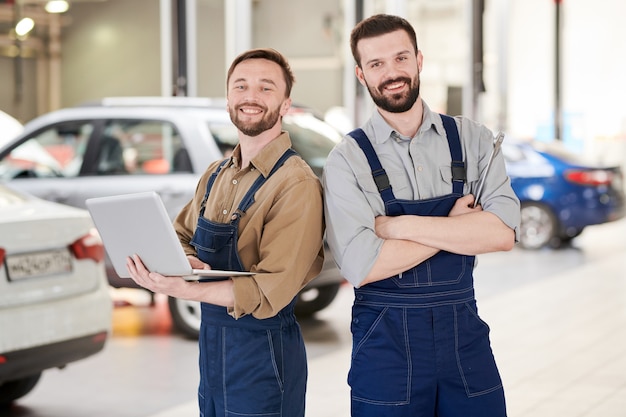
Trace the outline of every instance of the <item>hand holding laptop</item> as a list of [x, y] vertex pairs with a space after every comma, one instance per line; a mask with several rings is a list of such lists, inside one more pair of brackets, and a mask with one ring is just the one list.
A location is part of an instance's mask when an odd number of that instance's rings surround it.
[[194, 269], [185, 254], [159, 195], [155, 192], [136, 193], [87, 199], [86, 204], [101, 237], [108, 255], [117, 274], [122, 278], [131, 278], [127, 268], [127, 260], [129, 256], [138, 255], [148, 270], [167, 276], [182, 276], [191, 281], [213, 277], [219, 278], [246, 275], [253, 275], [253, 273], [247, 272], [204, 269], [204, 262], [200, 268]]

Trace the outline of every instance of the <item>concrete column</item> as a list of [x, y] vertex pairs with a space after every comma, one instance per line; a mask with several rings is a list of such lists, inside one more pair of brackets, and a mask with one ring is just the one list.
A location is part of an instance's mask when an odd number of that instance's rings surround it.
[[173, 36], [172, 13], [172, 0], [160, 0], [160, 35], [161, 57], [161, 95], [164, 97], [169, 97], [173, 95], [174, 88], [173, 77], [173, 63], [172, 42]]
[[57, 14], [49, 14], [49, 43], [48, 41], [49, 56], [48, 107], [48, 111], [60, 109], [62, 104], [61, 89], [61, 29], [60, 16]]
[[252, 9], [251, 0], [224, 0], [225, 18], [225, 56], [226, 67], [225, 72], [227, 71], [231, 63], [236, 56], [252, 47]]

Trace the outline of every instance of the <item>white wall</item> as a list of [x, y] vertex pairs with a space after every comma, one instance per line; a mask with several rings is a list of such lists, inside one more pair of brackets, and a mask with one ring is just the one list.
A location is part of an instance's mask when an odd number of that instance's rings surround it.
[[[623, 104], [623, 94], [626, 90], [626, 78], [624, 72], [626, 65], [626, 44], [621, 40], [625, 31], [623, 18], [626, 14], [626, 3], [622, 0], [565, 0], [562, 5], [562, 91], [563, 109], [565, 117], [564, 142], [574, 150], [584, 152], [611, 162], [624, 160], [623, 144], [626, 139], [626, 108]], [[509, 51], [509, 131], [519, 136], [550, 139], [554, 101], [554, 5], [552, 1], [540, 0], [512, 0]]]

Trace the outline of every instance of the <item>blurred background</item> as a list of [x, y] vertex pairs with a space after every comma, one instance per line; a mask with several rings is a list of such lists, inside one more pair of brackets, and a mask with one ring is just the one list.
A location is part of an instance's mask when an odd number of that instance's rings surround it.
[[[420, 92], [433, 111], [467, 116], [507, 135], [502, 148], [511, 185], [521, 201], [520, 241], [511, 252], [480, 255], [475, 277], [481, 314], [492, 327], [492, 344], [501, 370], [511, 417], [596, 416], [623, 417], [626, 409], [626, 260], [626, 200], [623, 171], [626, 167], [626, 115], [620, 94], [626, 90], [626, 45], [620, 41], [626, 5], [622, 0], [113, 0], [0, 0], [0, 417], [176, 417], [196, 415], [198, 305], [138, 290], [112, 273], [84, 205], [85, 197], [157, 190], [173, 216], [190, 197], [208, 163], [227, 154], [238, 140], [224, 107], [226, 70], [233, 57], [249, 48], [272, 47], [286, 55], [296, 75], [291, 112], [282, 120], [295, 148], [320, 175], [328, 153], [347, 131], [365, 122], [373, 109], [369, 95], [356, 81], [348, 36], [357, 21], [376, 13], [400, 14], [414, 24], [424, 59]], [[308, 417], [346, 417], [349, 413], [349, 388], [345, 380], [351, 351], [350, 314], [353, 293], [328, 255], [322, 274], [298, 295], [299, 317], [309, 357]]]
[[[286, 0], [77, 0], [64, 2], [41, 0], [0, 0], [0, 109], [24, 123], [45, 112], [107, 96], [224, 96], [225, 70], [235, 54], [249, 48], [272, 46], [288, 56], [297, 78], [293, 99], [322, 113], [343, 114], [351, 125], [360, 124], [370, 112], [370, 100], [357, 85], [348, 44], [349, 31], [361, 17], [381, 12], [403, 15], [415, 26], [425, 61], [422, 83], [423, 96], [434, 110], [456, 114], [462, 113], [513, 136], [547, 141], [562, 140], [570, 149], [604, 159], [623, 159], [626, 118], [618, 94], [626, 89], [626, 79], [620, 76], [626, 60], [626, 46], [619, 41], [626, 4], [619, 0], [600, 0], [593, 2], [574, 0], [320, 0], [314, 2]], [[62, 13], [51, 13], [50, 5], [67, 2], [69, 8]]]

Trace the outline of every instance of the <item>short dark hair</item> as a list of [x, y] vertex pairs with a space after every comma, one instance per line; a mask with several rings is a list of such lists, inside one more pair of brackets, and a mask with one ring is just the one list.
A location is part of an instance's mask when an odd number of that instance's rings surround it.
[[244, 61], [252, 59], [265, 59], [274, 62], [280, 66], [282, 70], [286, 85], [286, 97], [290, 97], [291, 90], [294, 83], [295, 79], [288, 62], [284, 56], [276, 50], [269, 48], [260, 48], [246, 51], [235, 58], [231, 64], [227, 74], [226, 84], [228, 89], [228, 83], [236, 66]]
[[417, 55], [418, 48], [415, 30], [407, 20], [398, 16], [383, 14], [377, 14], [359, 22], [351, 32], [350, 43], [352, 54], [358, 66], [361, 67], [360, 56], [357, 49], [358, 42], [363, 39], [379, 36], [400, 30], [404, 30], [406, 32], [414, 46], [415, 52]]

